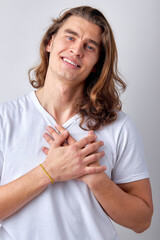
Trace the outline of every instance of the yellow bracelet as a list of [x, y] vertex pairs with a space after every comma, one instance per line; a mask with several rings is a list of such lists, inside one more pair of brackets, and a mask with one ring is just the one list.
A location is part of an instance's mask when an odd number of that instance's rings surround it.
[[48, 176], [50, 179], [52, 183], [53, 185], [54, 183], [54, 182], [50, 175], [49, 174], [42, 165], [43, 164], [39, 164], [44, 171]]

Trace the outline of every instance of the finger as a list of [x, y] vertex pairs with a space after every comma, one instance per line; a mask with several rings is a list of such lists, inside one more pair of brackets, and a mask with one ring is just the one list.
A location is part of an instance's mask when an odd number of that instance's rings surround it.
[[[94, 135], [94, 131], [92, 130], [91, 130], [88, 132], [88, 136], [93, 135]], [[99, 152], [97, 151], [99, 150], [95, 151], [95, 152]]]
[[[88, 132], [88, 136], [92, 136], [95, 135], [93, 130], [91, 130]], [[96, 140], [92, 141], [93, 142]]]
[[106, 170], [106, 166], [99, 166], [95, 167], [97, 166], [94, 167], [90, 166], [86, 166], [85, 171], [84, 170], [85, 174], [83, 175], [90, 174], [96, 174], [104, 172]]
[[66, 141], [61, 145], [66, 146], [68, 145]]
[[63, 146], [61, 145], [65, 144], [65, 142], [69, 135], [69, 133], [66, 129], [63, 133], [63, 134], [58, 135], [53, 143], [53, 146], [56, 147]]
[[[61, 134], [63, 134], [66, 129], [61, 126], [62, 125], [56, 124], [55, 127], [57, 131]], [[63, 146], [67, 146], [68, 144], [67, 145], [68, 140], [68, 138], [63, 144]], [[60, 127], [59, 128], [59, 126], [60, 126]]]
[[88, 136], [94, 135], [94, 131], [92, 130], [91, 129], [88, 133]]
[[47, 126], [46, 129], [53, 138], [53, 139], [57, 140], [56, 139], [59, 135], [55, 130], [53, 127], [49, 126]]
[[95, 153], [90, 155], [85, 158], [83, 162], [84, 162], [85, 165], [89, 165], [89, 164], [99, 161], [103, 156], [104, 158], [105, 152], [103, 151], [101, 152]]
[[[58, 132], [62, 134], [65, 130], [65, 128], [63, 128], [60, 124], [56, 124], [55, 127], [58, 131]], [[68, 144], [71, 145], [75, 143], [76, 141], [70, 134], [67, 140]]]
[[42, 147], [42, 150], [47, 156], [49, 149], [45, 147]]
[[88, 136], [82, 139], [75, 143], [76, 146], [80, 149], [86, 146], [86, 145], [91, 143], [96, 140], [97, 136], [95, 135], [90, 135], [92, 136]]
[[81, 152], [83, 156], [86, 156], [90, 154], [96, 152], [94, 151], [98, 151], [98, 149], [104, 145], [104, 142], [102, 141], [98, 141], [93, 143], [92, 143], [88, 145], [83, 149], [82, 148], [82, 152]]
[[49, 126], [46, 128], [47, 130], [51, 135], [54, 139], [55, 140], [51, 142], [51, 139], [50, 141], [52, 145], [53, 143], [55, 148], [56, 147], [63, 145], [67, 138], [68, 138], [69, 132], [66, 130], [63, 131], [63, 134], [58, 134], [55, 130], [55, 129], [50, 126]]
[[65, 130], [65, 128], [64, 128], [59, 124], [58, 123], [55, 125], [55, 129], [56, 128], [58, 132], [62, 134]]
[[54, 142], [54, 141], [51, 136], [47, 133], [44, 133], [43, 136], [50, 146], [53, 142]]

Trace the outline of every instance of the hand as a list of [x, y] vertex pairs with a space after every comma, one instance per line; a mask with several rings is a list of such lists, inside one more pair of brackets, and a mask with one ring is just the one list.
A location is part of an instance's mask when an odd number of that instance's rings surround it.
[[[103, 175], [105, 174], [104, 171], [96, 174], [91, 174], [85, 175], [77, 179], [84, 182], [88, 185], [89, 189], [90, 187], [91, 189], [94, 184], [94, 182], [97, 182], [97, 178], [102, 176], [103, 173]], [[91, 167], [93, 167], [100, 166], [100, 165], [99, 161], [95, 161], [97, 162], [94, 162], [88, 165]], [[89, 131], [88, 135], [93, 135], [94, 133], [93, 131]]]
[[[84, 175], [88, 174], [92, 174], [102, 172], [106, 169], [105, 166], [87, 166], [90, 164], [97, 161], [104, 156], [104, 152], [95, 152], [103, 145], [103, 141], [99, 141], [95, 142], [96, 138], [93, 134], [82, 139], [77, 142], [69, 135], [68, 131], [66, 131], [59, 125], [56, 126], [57, 130], [62, 134], [58, 134], [52, 127], [48, 127], [47, 129], [50, 134], [46, 133], [45, 132], [44, 137], [49, 144], [51, 149], [44, 148], [42, 149], [45, 154], [47, 154], [46, 160], [44, 161], [43, 165], [49, 173], [55, 182], [58, 181], [65, 181], [78, 178]], [[68, 145], [66, 142], [67, 139]]]

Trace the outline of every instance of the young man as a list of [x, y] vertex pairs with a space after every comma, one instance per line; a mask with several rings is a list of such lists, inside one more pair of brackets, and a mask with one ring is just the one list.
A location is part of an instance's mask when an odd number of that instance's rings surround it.
[[153, 209], [150, 184], [144, 158], [141, 142], [134, 125], [128, 116], [121, 111], [121, 104], [116, 86], [118, 84], [125, 90], [125, 83], [117, 75], [117, 53], [112, 31], [106, 19], [98, 10], [85, 6], [68, 10], [59, 19], [53, 20], [53, 25], [49, 28], [42, 41], [40, 49], [41, 57], [41, 64], [34, 68], [35, 79], [30, 79], [32, 85], [38, 89], [16, 100], [1, 104], [0, 111], [0, 170], [1, 176], [0, 199], [0, 217], [1, 221], [0, 238], [4, 240], [54, 239], [58, 240], [63, 239], [118, 240], [117, 234], [109, 218], [119, 224], [140, 233], [150, 226]]

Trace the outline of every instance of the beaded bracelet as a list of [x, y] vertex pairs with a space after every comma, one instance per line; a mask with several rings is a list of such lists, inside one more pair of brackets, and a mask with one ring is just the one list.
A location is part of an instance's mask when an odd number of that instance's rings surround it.
[[50, 175], [49, 174], [42, 165], [43, 164], [39, 164], [44, 171], [50, 179], [52, 183], [53, 185], [54, 183], [54, 182]]

